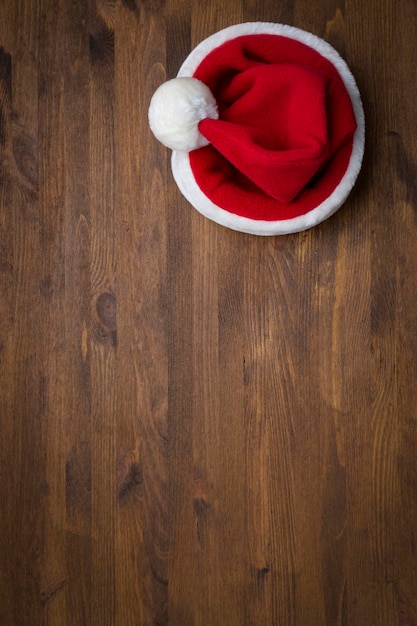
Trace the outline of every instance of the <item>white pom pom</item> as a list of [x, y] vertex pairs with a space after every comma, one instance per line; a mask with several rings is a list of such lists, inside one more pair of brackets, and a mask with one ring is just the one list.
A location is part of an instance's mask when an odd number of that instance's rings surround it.
[[150, 127], [157, 139], [166, 146], [174, 150], [190, 151], [208, 145], [206, 138], [199, 132], [198, 125], [200, 121], [206, 118], [218, 119], [218, 111], [215, 99], [209, 88], [200, 80], [190, 77], [180, 77], [168, 81], [162, 84], [154, 94], [151, 100], [148, 114]]

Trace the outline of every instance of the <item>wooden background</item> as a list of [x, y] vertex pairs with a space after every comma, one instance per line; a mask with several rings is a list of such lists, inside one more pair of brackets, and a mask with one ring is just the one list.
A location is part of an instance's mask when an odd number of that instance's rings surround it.
[[[0, 456], [1, 626], [241, 626], [384, 626], [417, 624], [417, 302], [417, 162], [416, 113], [417, 3], [412, 0], [0, 0], [0, 320], [1, 404]], [[183, 199], [171, 176], [168, 153], [148, 131], [147, 110], [151, 94], [162, 81], [175, 75], [184, 58], [201, 39], [230, 24], [251, 20], [289, 23], [325, 38], [348, 60], [362, 94], [368, 124], [365, 164], [353, 194], [337, 215], [310, 231], [285, 237], [263, 238], [232, 232], [203, 218]]]

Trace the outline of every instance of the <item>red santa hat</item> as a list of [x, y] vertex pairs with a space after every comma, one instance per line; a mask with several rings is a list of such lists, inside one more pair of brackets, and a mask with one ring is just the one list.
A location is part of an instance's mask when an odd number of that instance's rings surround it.
[[181, 192], [198, 211], [218, 223], [239, 231], [261, 235], [276, 235], [301, 231], [319, 223], [334, 213], [347, 198], [358, 176], [364, 152], [364, 114], [359, 92], [351, 72], [339, 54], [325, 41], [305, 31], [286, 25], [256, 22], [240, 24], [221, 30], [199, 44], [185, 60], [176, 78], [161, 85], [152, 98], [149, 109], [149, 124], [156, 137], [172, 150], [172, 172]]

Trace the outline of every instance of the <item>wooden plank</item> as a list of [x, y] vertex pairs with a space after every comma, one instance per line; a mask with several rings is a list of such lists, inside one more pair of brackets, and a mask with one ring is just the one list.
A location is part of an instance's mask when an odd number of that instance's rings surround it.
[[[119, 463], [121, 471], [118, 504], [118, 543], [127, 553], [120, 553], [117, 564], [120, 573], [125, 569], [125, 559], [132, 561], [133, 575], [128, 576], [118, 588], [117, 624], [137, 623], [139, 614], [143, 623], [166, 623], [168, 612], [168, 551], [171, 523], [171, 503], [169, 466], [170, 428], [168, 410], [168, 387], [169, 317], [170, 298], [167, 267], [168, 245], [167, 236], [166, 195], [167, 153], [159, 146], [157, 150], [148, 132], [147, 107], [153, 91], [166, 78], [165, 61], [166, 57], [165, 24], [163, 14], [156, 8], [144, 6], [142, 11], [132, 3], [118, 11], [116, 25], [120, 36], [116, 42], [116, 122], [120, 141], [116, 145], [119, 166], [117, 178], [118, 205], [121, 209], [116, 241], [122, 255], [126, 255], [122, 271], [117, 273], [118, 291], [123, 294], [120, 326], [126, 329], [118, 354], [118, 362], [125, 366], [126, 360], [131, 363], [131, 389], [129, 393], [132, 410], [117, 426]], [[125, 369], [120, 368], [120, 387], [126, 393]], [[124, 398], [119, 410], [125, 414]]]
[[[32, 3], [26, 3], [26, 11], [18, 11], [24, 7], [12, 5], [1, 7], [2, 23], [10, 24], [11, 32], [5, 37], [0, 56], [1, 70], [1, 199], [3, 208], [1, 222], [2, 246], [2, 285], [4, 289], [1, 336], [2, 352], [2, 389], [1, 484], [7, 485], [2, 502], [2, 543], [4, 555], [1, 562], [8, 565], [1, 571], [1, 619], [6, 623], [39, 621], [41, 613], [41, 606], [36, 584], [40, 577], [47, 487], [45, 481], [47, 396], [49, 383], [43, 368], [43, 361], [47, 352], [47, 327], [39, 301], [46, 301], [42, 288], [46, 265], [39, 251], [43, 246], [44, 223], [45, 217], [40, 201], [38, 136], [36, 122], [38, 113], [37, 90], [38, 73], [28, 70], [27, 65], [31, 54], [36, 53], [36, 31], [37, 11]], [[15, 40], [17, 22], [32, 35], [26, 40]], [[21, 90], [23, 78], [27, 78], [25, 99]]]
[[118, 390], [116, 397], [115, 422], [117, 477], [117, 491], [115, 541], [116, 612], [115, 623], [121, 626], [125, 624], [144, 623], [144, 587], [142, 583], [145, 557], [143, 552], [144, 526], [142, 511], [144, 504], [143, 431], [142, 427], [145, 409], [146, 385], [140, 374], [145, 368], [142, 361], [139, 340], [147, 335], [144, 329], [146, 317], [141, 314], [146, 290], [141, 279], [142, 269], [149, 261], [141, 257], [142, 221], [147, 214], [147, 204], [141, 200], [141, 191], [143, 186], [142, 169], [146, 160], [140, 141], [143, 124], [143, 114], [140, 64], [143, 63], [144, 74], [146, 65], [142, 58], [148, 34], [147, 28], [141, 28], [141, 19], [139, 10], [134, 3], [115, 13], [115, 30], [122, 35], [115, 40], [115, 149], [117, 154], [115, 188], [117, 212], [115, 223], [115, 237], [116, 255], [123, 255], [123, 264], [116, 276], [118, 337], [117, 362], [125, 365], [116, 369], [116, 382]]

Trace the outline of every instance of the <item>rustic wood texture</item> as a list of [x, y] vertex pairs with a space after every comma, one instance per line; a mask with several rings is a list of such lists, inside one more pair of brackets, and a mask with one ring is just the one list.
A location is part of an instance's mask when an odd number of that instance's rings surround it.
[[[410, 0], [43, 0], [0, 0], [0, 299], [1, 419], [0, 442], [0, 625], [5, 626], [242, 626], [366, 626], [417, 625], [417, 280], [416, 1]], [[147, 126], [147, 107], [153, 91], [166, 78], [174, 77], [183, 59], [200, 40], [228, 24], [255, 20], [290, 23], [325, 38], [343, 54], [355, 75], [363, 97], [367, 123], [366, 159], [357, 185], [345, 206], [332, 218], [310, 231], [285, 237], [261, 238], [230, 231], [203, 218], [183, 199], [171, 176], [168, 151], [154, 140]]]

